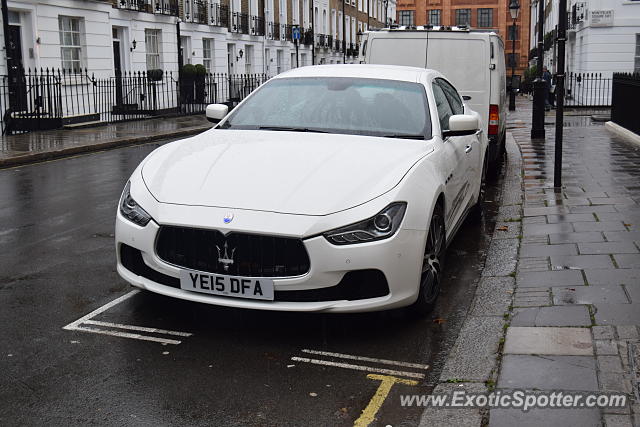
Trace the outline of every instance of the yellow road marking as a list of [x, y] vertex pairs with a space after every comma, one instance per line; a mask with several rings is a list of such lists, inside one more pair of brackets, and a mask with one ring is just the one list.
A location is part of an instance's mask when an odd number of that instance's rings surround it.
[[397, 383], [414, 386], [419, 384], [417, 381], [404, 379], [391, 376], [374, 374], [368, 374], [367, 378], [381, 381], [380, 385], [367, 406], [362, 412], [361, 416], [354, 422], [354, 427], [365, 427], [369, 425], [373, 422], [378, 411], [388, 396], [393, 385]]

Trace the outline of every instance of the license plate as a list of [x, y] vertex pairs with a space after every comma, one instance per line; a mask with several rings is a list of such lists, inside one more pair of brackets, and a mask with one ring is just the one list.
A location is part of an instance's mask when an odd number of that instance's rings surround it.
[[242, 298], [274, 301], [274, 289], [273, 280], [263, 278], [231, 276], [214, 274], [200, 272], [187, 270], [181, 270], [180, 275], [180, 289], [216, 295]]

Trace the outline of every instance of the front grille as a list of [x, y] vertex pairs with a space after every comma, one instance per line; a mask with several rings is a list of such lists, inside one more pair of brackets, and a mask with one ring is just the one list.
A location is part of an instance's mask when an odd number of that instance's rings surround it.
[[221, 231], [172, 226], [161, 226], [156, 243], [156, 253], [163, 261], [180, 267], [212, 273], [250, 277], [285, 277], [302, 275], [308, 272], [310, 267], [309, 258], [303, 243], [299, 239], [239, 233], [231, 233], [225, 236]]
[[[388, 284], [384, 275], [380, 270], [367, 269], [369, 270], [358, 270], [347, 272], [343, 278], [337, 285], [325, 288], [289, 291], [275, 291], [274, 300], [282, 302], [318, 302], [347, 300], [352, 301], [387, 296], [389, 292]], [[146, 278], [154, 282], [167, 286], [180, 289], [180, 279], [166, 275], [151, 268], [145, 264], [140, 250], [121, 243], [120, 248], [121, 264], [132, 273]]]

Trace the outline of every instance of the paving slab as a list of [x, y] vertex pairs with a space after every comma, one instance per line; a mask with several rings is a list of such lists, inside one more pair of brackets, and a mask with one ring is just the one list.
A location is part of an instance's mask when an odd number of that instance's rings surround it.
[[640, 252], [636, 246], [632, 241], [624, 241], [620, 242], [592, 243], [578, 243], [578, 249], [581, 255], [594, 254], [638, 254]]
[[630, 303], [622, 286], [593, 286], [559, 287], [552, 288], [553, 298], [553, 304], [558, 305], [587, 304], [603, 303], [620, 304]]
[[614, 269], [615, 267], [609, 255], [579, 255], [575, 256], [569, 255], [555, 255], [551, 257], [551, 263], [552, 269], [563, 269], [567, 268], [578, 269]]
[[549, 234], [549, 243], [553, 244], [570, 243], [579, 243], [600, 242], [604, 242], [605, 240], [602, 233], [598, 231], [592, 231], [590, 232], [560, 233]]
[[596, 311], [595, 316], [596, 325], [619, 325], [640, 324], [640, 303], [633, 303], [631, 304], [595, 304]]
[[550, 409], [541, 408], [539, 409], [534, 409], [524, 412], [519, 409], [491, 409], [490, 414], [489, 427], [538, 427], [542, 426], [549, 427], [602, 427], [599, 410], [594, 408], [584, 409], [585, 408], [567, 409]]
[[507, 331], [504, 349], [504, 354], [529, 354], [552, 355], [579, 355], [586, 356], [593, 355], [593, 349], [591, 335], [589, 329], [585, 328], [543, 327], [509, 327]]
[[516, 277], [516, 283], [518, 287], [541, 286], [579, 286], [584, 285], [584, 280], [581, 272], [576, 270], [560, 270], [556, 271], [530, 272], [518, 273]]
[[554, 255], [578, 255], [577, 245], [573, 244], [542, 245], [524, 244], [520, 248], [519, 254], [521, 258], [535, 257], [539, 257], [543, 256], [546, 257]]
[[[571, 223], [560, 223], [556, 224], [530, 224], [524, 225], [522, 233], [526, 236], [531, 235], [546, 235], [560, 233], [570, 233], [574, 231], [573, 227]], [[582, 230], [574, 230], [576, 231], [580, 231]]]
[[511, 389], [561, 390], [592, 391], [598, 391], [598, 381], [596, 373], [596, 363], [594, 358], [590, 356], [551, 356], [529, 355], [505, 355], [502, 361], [501, 370], [498, 381], [497, 387]]
[[579, 222], [573, 223], [573, 226], [576, 232], [601, 231], [623, 231], [627, 229], [621, 221], [602, 221], [600, 222], [591, 223]]
[[547, 222], [550, 224], [556, 223], [571, 222], [594, 222], [598, 219], [591, 213], [574, 213], [572, 214], [547, 215]]
[[619, 268], [626, 269], [640, 268], [640, 254], [614, 254], [614, 258]]
[[604, 234], [607, 240], [612, 242], [617, 241], [633, 241], [640, 242], [640, 231], [605, 231]]
[[577, 306], [562, 306], [540, 307], [518, 308], [514, 310], [511, 326], [591, 326], [591, 320], [587, 306], [575, 305]]
[[585, 274], [588, 285], [615, 285], [624, 284], [629, 286], [634, 285], [640, 286], [640, 268], [634, 269], [626, 269], [604, 270], [586, 270]]

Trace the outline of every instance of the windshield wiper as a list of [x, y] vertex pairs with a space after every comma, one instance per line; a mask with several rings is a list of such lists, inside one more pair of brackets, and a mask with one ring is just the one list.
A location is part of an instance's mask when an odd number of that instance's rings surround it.
[[324, 133], [329, 133], [328, 131], [310, 128], [289, 127], [273, 126], [259, 126], [258, 129], [261, 130], [285, 131], [298, 132], [303, 132]]
[[422, 135], [401, 134], [391, 134], [389, 135], [384, 135], [381, 137], [390, 138], [409, 139], [424, 140], [426, 136]]

